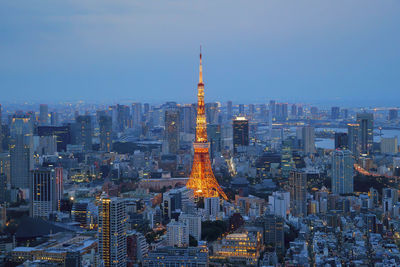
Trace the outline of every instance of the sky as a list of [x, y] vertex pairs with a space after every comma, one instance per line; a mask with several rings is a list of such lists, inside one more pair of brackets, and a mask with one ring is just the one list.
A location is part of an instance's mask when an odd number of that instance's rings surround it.
[[247, 1], [225, 0], [196, 1], [182, 0], [115, 0], [56, 1], [52, 0], [0, 0], [0, 102], [30, 102], [51, 103], [59, 101], [77, 101], [113, 103], [137, 101], [155, 103], [169, 101], [191, 103], [196, 101], [196, 89], [198, 77], [198, 57], [200, 43], [203, 48], [203, 64], [206, 101], [223, 101], [231, 100], [235, 103], [266, 103], [271, 99], [292, 103], [322, 103], [342, 105], [400, 106], [400, 0], [344, 0], [316, 1], [256, 0]]

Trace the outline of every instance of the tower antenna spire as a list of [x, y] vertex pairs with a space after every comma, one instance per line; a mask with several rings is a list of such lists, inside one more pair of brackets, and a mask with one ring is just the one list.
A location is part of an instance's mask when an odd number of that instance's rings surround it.
[[203, 84], [202, 69], [202, 48], [200, 44], [200, 57], [199, 72], [199, 84]]

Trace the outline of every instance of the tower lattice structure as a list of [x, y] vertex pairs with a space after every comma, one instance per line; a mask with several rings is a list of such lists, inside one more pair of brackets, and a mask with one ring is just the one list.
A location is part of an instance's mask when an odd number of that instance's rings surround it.
[[199, 79], [198, 88], [198, 102], [197, 107], [196, 130], [196, 136], [194, 144], [193, 142], [194, 150], [194, 158], [190, 178], [187, 183], [186, 186], [194, 191], [194, 195], [197, 197], [222, 197], [227, 200], [227, 197], [218, 183], [212, 171], [209, 153], [209, 145], [207, 135], [207, 130], [204, 97], [204, 86], [202, 74], [202, 55], [200, 51]]

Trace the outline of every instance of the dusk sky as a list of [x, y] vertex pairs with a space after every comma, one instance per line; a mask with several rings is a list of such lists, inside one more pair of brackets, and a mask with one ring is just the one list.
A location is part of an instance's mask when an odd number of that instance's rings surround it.
[[0, 89], [2, 102], [51, 102], [84, 100], [88, 102], [130, 102], [135, 101], [155, 103], [168, 101], [187, 102], [196, 102], [199, 44], [203, 45], [204, 73], [206, 101], [221, 101], [232, 100], [236, 103], [260, 103], [274, 99], [278, 101], [316, 103], [335, 103], [345, 105], [374, 105], [399, 106], [400, 98], [400, 0], [273, 1], [265, 0], [240, 1], [224, 0], [202, 1], [136, 1], [132, 0], [120, 1], [93, 0], [70, 1], [0, 1]]

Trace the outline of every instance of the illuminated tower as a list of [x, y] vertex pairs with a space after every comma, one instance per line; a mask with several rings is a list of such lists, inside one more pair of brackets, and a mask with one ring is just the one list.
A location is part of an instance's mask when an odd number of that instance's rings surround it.
[[220, 187], [212, 171], [209, 153], [209, 145], [207, 135], [207, 130], [204, 99], [204, 85], [202, 77], [202, 65], [201, 61], [202, 57], [200, 52], [199, 80], [198, 87], [198, 103], [197, 108], [196, 131], [196, 138], [194, 144], [194, 158], [190, 178], [186, 185], [189, 188], [193, 190], [196, 197], [216, 197], [220, 196], [227, 200], [227, 197]]

